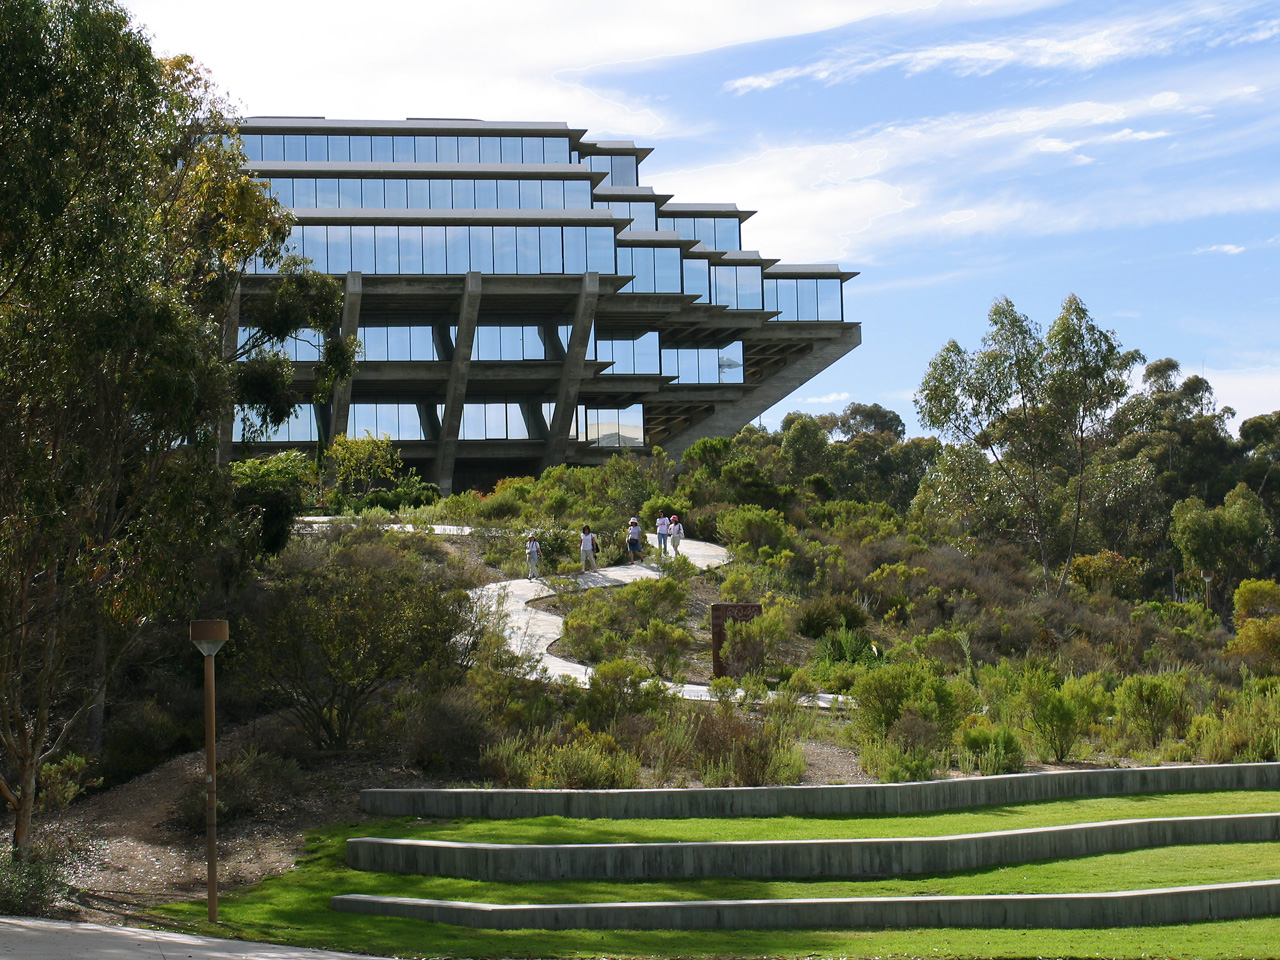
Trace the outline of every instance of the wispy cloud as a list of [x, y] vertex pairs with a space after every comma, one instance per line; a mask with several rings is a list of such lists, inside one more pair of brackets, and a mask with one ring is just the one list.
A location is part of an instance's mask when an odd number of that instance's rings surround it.
[[1007, 67], [1084, 71], [1117, 61], [1167, 55], [1186, 48], [1233, 46], [1265, 42], [1280, 34], [1280, 18], [1265, 16], [1275, 10], [1270, 0], [1229, 0], [1193, 3], [1145, 9], [1138, 13], [1042, 28], [1019, 35], [1002, 36], [893, 52], [866, 52], [865, 48], [842, 50], [814, 62], [734, 79], [725, 84], [725, 89], [741, 94], [768, 89], [794, 81], [811, 81], [828, 85], [855, 80], [866, 74], [898, 67], [909, 75], [945, 68], [960, 76], [985, 75]]
[[799, 402], [806, 404], [821, 405], [829, 405], [848, 400], [851, 395], [847, 392], [841, 392], [837, 393], [833, 392], [821, 397], [809, 397]]
[[1197, 254], [1213, 252], [1221, 253], [1229, 255], [1236, 255], [1243, 252], [1247, 249], [1242, 246], [1231, 244], [1219, 244], [1210, 246], [1198, 248], [1195, 252]]

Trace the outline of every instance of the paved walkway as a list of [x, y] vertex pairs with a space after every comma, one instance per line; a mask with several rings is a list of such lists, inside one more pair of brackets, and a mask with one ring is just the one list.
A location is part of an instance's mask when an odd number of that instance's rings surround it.
[[82, 923], [44, 920], [0, 918], [0, 960], [358, 960], [377, 960], [368, 956], [187, 935], [165, 931], [156, 931]]

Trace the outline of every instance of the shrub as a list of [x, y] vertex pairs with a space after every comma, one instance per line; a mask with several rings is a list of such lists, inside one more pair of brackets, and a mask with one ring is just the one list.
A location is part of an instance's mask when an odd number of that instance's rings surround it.
[[646, 712], [658, 708], [670, 700], [671, 695], [660, 681], [653, 680], [649, 672], [642, 665], [626, 660], [613, 660], [600, 663], [591, 675], [587, 688], [573, 709], [574, 718], [591, 729], [604, 730], [625, 714]]
[[1055, 672], [1043, 667], [1029, 667], [1023, 672], [1016, 701], [1016, 708], [1037, 752], [1042, 760], [1060, 763], [1067, 759], [1088, 727], [1098, 720], [1106, 704], [1105, 690], [1096, 676], [1061, 680]]
[[1189, 744], [1198, 756], [1211, 763], [1244, 762], [1266, 762], [1280, 760], [1280, 689], [1273, 685], [1265, 686], [1253, 681], [1246, 684], [1245, 690], [1220, 718], [1211, 714], [1200, 714], [1191, 723], [1187, 738]]
[[463, 686], [448, 687], [440, 691], [424, 685], [397, 696], [397, 735], [409, 760], [423, 770], [437, 769], [451, 773], [470, 771], [478, 766], [480, 754], [494, 739], [485, 709], [473, 689]]
[[6, 856], [0, 857], [0, 915], [40, 917], [49, 916], [56, 905], [69, 889], [64, 877], [65, 865], [57, 858], [37, 853], [24, 862]]
[[787, 526], [781, 513], [774, 509], [766, 509], [751, 503], [723, 511], [716, 518], [718, 535], [725, 544], [744, 551], [748, 557], [754, 557], [762, 546], [775, 550], [782, 544], [787, 533]]
[[638, 785], [640, 765], [638, 758], [620, 750], [612, 737], [604, 733], [593, 732], [582, 723], [564, 737], [548, 733], [521, 734], [503, 739], [482, 753], [481, 762], [483, 768], [506, 786], [542, 789], [621, 789]]
[[1024, 757], [1021, 743], [1015, 732], [1005, 724], [995, 724], [985, 717], [978, 715], [970, 715], [957, 732], [955, 740], [958, 751], [958, 765], [963, 772], [970, 772], [975, 769], [983, 776], [1021, 772], [1024, 765]]
[[971, 689], [964, 693], [938, 675], [933, 668], [920, 661], [903, 661], [870, 670], [855, 682], [852, 692], [858, 708], [853, 719], [854, 733], [859, 746], [861, 763], [868, 773], [887, 781], [930, 779], [937, 769], [949, 767], [951, 742], [960, 718], [966, 711], [961, 708], [961, 700], [973, 699]]
[[877, 657], [873, 634], [865, 628], [850, 629], [841, 627], [828, 632], [821, 637], [814, 653], [814, 659], [831, 663], [870, 663], [876, 661]]
[[139, 702], [121, 704], [113, 708], [104, 732], [104, 745], [100, 760], [100, 766], [109, 785], [124, 782], [150, 770], [168, 758], [197, 748], [201, 742], [201, 728], [191, 724], [183, 725], [153, 698]]
[[866, 611], [852, 596], [824, 594], [807, 601], [799, 609], [796, 620], [796, 630], [801, 635], [814, 640], [834, 631], [864, 627], [870, 619]]
[[631, 646], [645, 655], [649, 660], [655, 673], [661, 677], [670, 677], [677, 671], [682, 657], [695, 640], [686, 629], [656, 619], [649, 621], [648, 626], [635, 632], [631, 639]]
[[[219, 821], [229, 821], [259, 813], [300, 794], [305, 784], [305, 775], [295, 758], [285, 758], [251, 743], [234, 751], [217, 765], [216, 804]], [[202, 778], [190, 783], [178, 802], [177, 817], [179, 823], [194, 831], [203, 830], [206, 822], [206, 789]]]
[[1147, 747], [1154, 749], [1169, 734], [1180, 737], [1184, 735], [1193, 713], [1190, 691], [1189, 675], [1185, 672], [1154, 675], [1135, 674], [1126, 678], [1116, 690], [1115, 699], [1118, 716], [1125, 728]]
[[775, 718], [747, 717], [724, 701], [714, 707], [695, 708], [700, 718], [695, 738], [700, 777], [706, 786], [760, 786], [794, 784], [803, 776], [805, 765], [803, 754], [794, 743], [788, 725]]

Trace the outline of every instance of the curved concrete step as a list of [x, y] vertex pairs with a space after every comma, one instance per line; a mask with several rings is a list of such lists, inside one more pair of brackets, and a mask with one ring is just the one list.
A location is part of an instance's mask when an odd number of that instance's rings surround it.
[[864, 879], [949, 873], [991, 866], [1178, 845], [1264, 842], [1280, 840], [1280, 813], [1125, 820], [935, 837], [753, 841], [572, 844], [499, 844], [363, 837], [346, 841], [347, 866], [355, 870], [453, 877], [485, 881], [516, 882], [561, 879], [606, 880], [637, 880], [718, 878], [777, 879]]

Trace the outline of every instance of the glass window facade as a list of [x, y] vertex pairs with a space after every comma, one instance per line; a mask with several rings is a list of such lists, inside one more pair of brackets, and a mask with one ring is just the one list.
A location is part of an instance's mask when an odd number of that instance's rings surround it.
[[352, 402], [349, 409], [348, 436], [361, 437], [367, 433], [375, 437], [387, 436], [394, 440], [422, 440], [428, 438], [422, 427], [418, 407], [413, 403], [368, 402]]
[[[319, 437], [314, 408], [312, 404], [300, 404], [290, 419], [274, 431], [270, 431], [264, 436], [253, 438], [262, 442], [316, 442]], [[245, 440], [247, 410], [238, 407], [233, 427], [233, 442], [241, 442]], [[257, 421], [251, 418], [248, 425], [250, 433], [256, 434]]]
[[779, 311], [778, 321], [843, 321], [842, 296], [842, 285], [839, 279], [812, 278], [796, 279], [771, 279], [764, 280], [764, 309]]
[[[591, 209], [591, 184], [585, 180], [508, 180], [364, 178], [277, 178], [266, 181], [269, 192], [285, 206], [300, 209], [573, 209]], [[654, 204], [621, 204], [622, 207], [649, 207], [651, 211]]]
[[653, 231], [658, 229], [656, 214], [656, 202], [638, 202], [608, 201], [595, 203], [596, 208], [608, 209], [620, 218], [629, 218], [633, 221], [628, 229], [643, 231]]
[[478, 324], [476, 330], [473, 344], [472, 359], [478, 361], [511, 361], [548, 359], [547, 347], [540, 327], [535, 325], [496, 324]]
[[724, 348], [684, 348], [662, 349], [661, 354], [662, 375], [676, 377], [675, 384], [722, 384], [743, 383], [743, 344], [739, 341], [730, 344]]
[[246, 134], [241, 137], [248, 161], [316, 161], [420, 163], [429, 162], [559, 164], [571, 163], [568, 137], [531, 137], [383, 136]]
[[638, 186], [638, 158], [633, 155], [608, 156], [603, 154], [580, 157], [580, 161], [592, 170], [607, 174], [600, 185], [607, 186]]
[[597, 361], [608, 362], [612, 364], [604, 373], [617, 375], [636, 374], [661, 374], [659, 335], [657, 331], [650, 331], [632, 339], [597, 339], [594, 343], [594, 356]]
[[711, 266], [711, 302], [738, 309], [763, 309], [762, 268], [757, 266]]
[[641, 293], [667, 292], [678, 293], [682, 290], [681, 256], [679, 248], [629, 247], [618, 247], [617, 252], [617, 273], [621, 275], [631, 274], [635, 278], [622, 288], [622, 292]]
[[[274, 349], [284, 353], [292, 360], [304, 362], [320, 360], [320, 356], [323, 345], [323, 337], [318, 331], [306, 331], [289, 339]], [[238, 346], [242, 349], [257, 332], [254, 327], [242, 326], [238, 332]]]
[[[522, 403], [501, 400], [497, 401], [464, 403], [458, 440], [486, 440], [499, 439], [522, 440], [531, 438]], [[441, 403], [437, 408], [438, 416], [443, 419], [445, 408]]]
[[657, 229], [677, 232], [682, 238], [698, 240], [711, 249], [723, 251], [741, 250], [740, 222], [737, 218], [709, 217], [658, 217], [657, 222]]
[[[340, 275], [352, 270], [374, 274], [460, 274], [474, 271], [497, 274], [580, 274], [586, 271], [616, 274], [614, 231], [609, 227], [407, 226], [307, 226], [293, 229], [286, 250], [309, 258], [316, 270]], [[272, 273], [257, 260], [250, 265], [250, 273]]]
[[637, 404], [623, 408], [601, 408], [580, 406], [576, 414], [573, 434], [576, 438], [601, 447], [612, 448], [644, 447], [643, 405]]
[[439, 359], [433, 326], [427, 325], [360, 326], [358, 333], [362, 348], [360, 361], [434, 361]]

